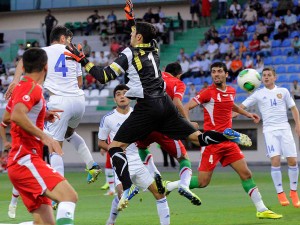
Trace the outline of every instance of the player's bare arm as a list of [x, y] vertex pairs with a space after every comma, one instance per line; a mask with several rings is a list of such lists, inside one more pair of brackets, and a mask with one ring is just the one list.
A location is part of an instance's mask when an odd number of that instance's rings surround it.
[[190, 101], [183, 106], [186, 117], [187, 120], [190, 121], [191, 124], [197, 129], [199, 129], [199, 124], [195, 122], [191, 122], [190, 119], [189, 115], [189, 111], [199, 105], [198, 104], [198, 103], [191, 99]]
[[13, 80], [8, 87], [8, 88], [4, 95], [5, 99], [8, 100], [10, 98], [15, 87], [19, 82], [21, 77], [23, 73], [23, 61], [24, 60], [20, 59], [17, 65], [14, 76]]
[[98, 139], [98, 147], [102, 150], [103, 150], [107, 152], [108, 150], [108, 145], [106, 141], [107, 140], [102, 140]]
[[184, 107], [180, 98], [176, 97], [174, 97], [173, 100], [174, 105], [175, 105], [179, 112], [184, 118], [188, 119], [188, 115], [186, 115], [186, 113], [184, 109]]
[[22, 103], [17, 103], [14, 107], [14, 108], [11, 114], [11, 121], [13, 121], [14, 122], [24, 130], [30, 134], [40, 139], [44, 144], [48, 146], [49, 150], [50, 153], [55, 152], [61, 155], [63, 154], [61, 147], [58, 142], [53, 139], [46, 134], [40, 129], [32, 123], [27, 114], [29, 111], [27, 107]]
[[77, 77], [78, 85], [79, 88], [82, 88], [83, 84], [83, 78], [84, 77], [81, 76]]
[[298, 136], [300, 136], [300, 125], [299, 110], [298, 111], [297, 106], [293, 106], [292, 108], [291, 106], [291, 110], [293, 118], [295, 122], [295, 130]]
[[255, 123], [259, 123], [260, 119], [260, 118], [257, 114], [253, 113], [250, 113], [245, 110], [241, 107], [235, 104], [234, 103], [232, 111], [245, 116], [254, 120], [252, 121]]
[[3, 143], [4, 149], [10, 149], [11, 147], [11, 143], [7, 140], [6, 135], [6, 128], [10, 123], [10, 113], [6, 110], [5, 110], [2, 116], [2, 122], [0, 126], [0, 135], [2, 139]]
[[60, 119], [60, 114], [58, 114], [64, 112], [64, 110], [56, 109], [52, 109], [54, 110], [47, 110], [46, 113], [45, 117], [45, 121], [48, 121], [52, 123], [55, 122], [56, 119]]

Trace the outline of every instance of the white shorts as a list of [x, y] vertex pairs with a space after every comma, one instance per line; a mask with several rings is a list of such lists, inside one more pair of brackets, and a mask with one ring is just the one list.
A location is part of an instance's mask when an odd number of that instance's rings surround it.
[[272, 158], [272, 157], [280, 155], [285, 157], [297, 157], [297, 154], [295, 142], [292, 134], [291, 129], [284, 129], [280, 130], [276, 130], [267, 132], [264, 133], [266, 148], [266, 153], [267, 157]]
[[78, 126], [84, 114], [85, 110], [85, 99], [84, 95], [80, 96], [69, 97], [63, 96], [51, 95], [47, 104], [47, 109], [49, 110], [56, 109], [60, 109], [65, 111], [61, 113], [59, 113], [60, 117], [59, 121], [58, 119], [53, 123], [51, 123], [47, 122], [46, 128], [48, 132], [55, 140], [60, 141], [64, 141], [66, 132], [68, 127], [75, 128]]

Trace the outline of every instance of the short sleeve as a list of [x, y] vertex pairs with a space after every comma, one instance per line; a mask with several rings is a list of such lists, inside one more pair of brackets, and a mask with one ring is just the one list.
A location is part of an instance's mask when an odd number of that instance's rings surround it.
[[285, 100], [288, 108], [290, 108], [296, 105], [294, 100], [290, 94], [291, 93], [287, 90], [289, 89], [284, 90], [286, 91], [285, 96]]
[[245, 99], [242, 103], [242, 106], [243, 104], [246, 108], [250, 108], [248, 107], [255, 105], [257, 102], [257, 93], [259, 92], [254, 92], [254, 93]]
[[186, 87], [184, 83], [182, 81], [178, 80], [180, 82], [177, 82], [176, 87], [175, 94], [174, 92], [174, 97], [176, 97], [180, 99], [181, 100], [182, 100], [186, 89]]
[[103, 117], [102, 117], [99, 128], [98, 135], [98, 139], [101, 140], [107, 140], [110, 132], [111, 130], [108, 125], [108, 121], [109, 119], [105, 116]]
[[202, 104], [209, 102], [211, 99], [211, 91], [210, 93], [209, 88], [202, 90], [198, 92], [198, 94], [193, 98], [194, 102], [195, 100], [199, 105]]

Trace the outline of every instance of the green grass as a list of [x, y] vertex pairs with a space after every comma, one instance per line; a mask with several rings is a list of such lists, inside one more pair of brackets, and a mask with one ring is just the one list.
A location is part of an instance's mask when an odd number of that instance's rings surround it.
[[[189, 201], [178, 194], [177, 192], [171, 193], [168, 199], [171, 215], [171, 225], [239, 225], [262, 224], [294, 225], [299, 224], [299, 210], [291, 206], [281, 207], [277, 201], [277, 199], [270, 175], [268, 171], [254, 171], [254, 178], [260, 190], [266, 205], [275, 211], [284, 215], [284, 218], [280, 220], [262, 220], [256, 219], [255, 215], [256, 211], [250, 199], [243, 190], [238, 177], [233, 171], [229, 172], [222, 172], [218, 169], [215, 173], [210, 186], [204, 189], [193, 189], [202, 199], [202, 206], [193, 206]], [[103, 175], [96, 183], [89, 185], [85, 183], [85, 174], [78, 172], [66, 173], [67, 178], [77, 191], [79, 196], [79, 201], [76, 208], [75, 221], [75, 225], [104, 225], [108, 217], [113, 196], [104, 196], [105, 191], [99, 190], [104, 181]], [[128, 208], [119, 214], [117, 224], [128, 225], [154, 225], [159, 224], [155, 200], [149, 192], [145, 192], [138, 195], [131, 200]], [[11, 221], [7, 216], [7, 208], [10, 200], [11, 190], [12, 187], [7, 178], [7, 174], [0, 174], [0, 223], [18, 223], [31, 220], [31, 216], [26, 210], [21, 201], [19, 201], [17, 212], [17, 218]], [[177, 172], [162, 173], [165, 179], [174, 180], [179, 176]], [[285, 183], [285, 189], [288, 190], [287, 174], [284, 173]]]

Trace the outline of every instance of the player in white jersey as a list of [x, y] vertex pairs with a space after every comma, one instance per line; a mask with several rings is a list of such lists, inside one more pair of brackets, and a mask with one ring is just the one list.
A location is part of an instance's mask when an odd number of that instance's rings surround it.
[[[62, 145], [65, 139], [74, 146], [74, 147], [87, 166], [88, 175], [87, 180], [88, 183], [94, 182], [101, 170], [98, 164], [94, 161], [90, 152], [83, 138], [76, 133], [75, 129], [78, 125], [85, 111], [85, 98], [84, 93], [81, 89], [82, 83], [82, 73], [80, 64], [70, 58], [65, 57], [64, 53], [66, 45], [70, 43], [73, 35], [70, 30], [63, 26], [56, 26], [52, 31], [50, 35], [51, 46], [42, 48], [46, 51], [48, 58], [48, 72], [44, 84], [44, 88], [49, 92], [50, 96], [47, 106], [48, 110], [55, 109], [60, 109], [64, 111], [60, 116], [60, 120], [56, 120], [54, 123], [47, 123], [46, 132]], [[64, 175], [64, 166], [62, 157], [55, 153], [50, 156], [50, 165], [62, 175]], [[11, 85], [15, 85], [20, 79], [22, 72], [23, 63], [20, 61], [17, 67], [15, 76]], [[5, 97], [8, 98], [13, 87], [9, 87]]]
[[299, 172], [297, 160], [297, 152], [295, 143], [287, 115], [287, 107], [291, 110], [293, 118], [295, 122], [295, 130], [297, 135], [300, 136], [300, 127], [299, 112], [292, 97], [287, 89], [275, 85], [276, 74], [273, 68], [263, 68], [262, 80], [264, 87], [256, 91], [243, 102], [241, 106], [243, 108], [247, 108], [256, 104], [257, 104], [263, 120], [263, 132], [265, 140], [267, 156], [271, 159], [271, 174], [280, 204], [283, 206], [289, 205], [289, 201], [287, 198], [283, 189], [281, 169], [281, 155], [287, 159], [288, 167], [288, 174], [290, 182], [290, 195], [294, 207], [300, 207], [299, 197], [298, 199], [297, 189]]
[[[138, 149], [134, 143], [129, 145], [126, 149], [126, 154], [128, 162], [130, 177], [133, 183], [138, 187], [144, 190], [149, 189], [153, 194], [157, 201], [156, 202], [158, 212], [160, 220], [160, 224], [165, 225], [170, 224], [170, 215], [167, 200], [164, 194], [159, 194], [153, 178], [149, 172], [144, 165], [139, 156]], [[116, 103], [117, 107], [113, 111], [108, 113], [101, 119], [98, 136], [98, 145], [103, 149], [108, 151], [108, 146], [107, 141], [112, 140], [122, 124], [128, 117], [133, 110], [130, 106], [130, 100], [124, 95], [129, 88], [125, 85], [118, 85], [114, 90], [114, 99]], [[118, 210], [122, 210], [125, 206], [119, 207], [119, 200], [123, 191], [123, 188], [121, 183], [115, 175], [116, 181], [116, 187], [118, 192], [118, 196], [116, 196], [112, 202], [110, 216], [107, 222], [107, 225], [111, 225], [114, 224], [118, 214]]]

